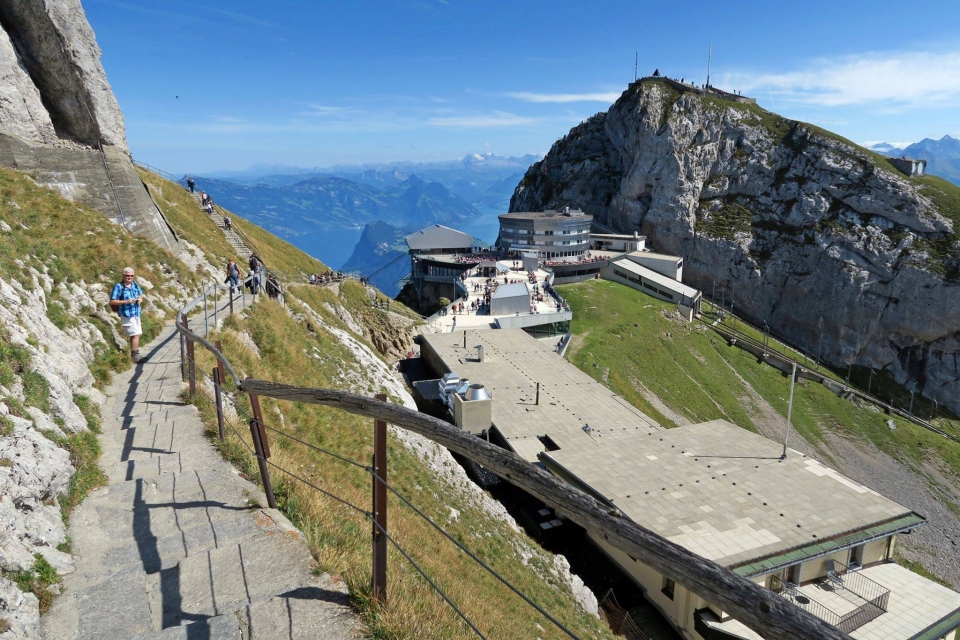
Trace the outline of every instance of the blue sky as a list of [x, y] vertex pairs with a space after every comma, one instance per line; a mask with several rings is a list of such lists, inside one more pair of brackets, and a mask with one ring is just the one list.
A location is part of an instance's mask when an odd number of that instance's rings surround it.
[[342, 163], [453, 159], [469, 153], [541, 154], [578, 122], [608, 107], [634, 77], [634, 51], [639, 51], [639, 75], [660, 72], [702, 82], [706, 75], [708, 42], [713, 44], [712, 84], [756, 96], [764, 108], [828, 128], [858, 142], [910, 142], [960, 131], [960, 1], [707, 2], [621, 1], [572, 2], [529, 0], [395, 0], [283, 2], [139, 0], [82, 0], [103, 52], [103, 63], [126, 118], [128, 141], [135, 158], [173, 172], [239, 169], [258, 163], [280, 163], [311, 167]]

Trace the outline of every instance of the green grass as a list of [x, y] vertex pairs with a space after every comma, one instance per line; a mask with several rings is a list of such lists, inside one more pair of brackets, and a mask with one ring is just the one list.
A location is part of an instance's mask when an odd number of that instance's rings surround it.
[[[699, 324], [675, 323], [662, 315], [675, 307], [613, 282], [593, 281], [559, 287], [561, 294], [569, 300], [575, 314], [570, 328], [576, 337], [567, 358], [588, 374], [602, 382], [605, 370], [609, 370], [608, 387], [667, 426], [676, 426], [639, 392], [637, 382], [642, 383], [674, 413], [693, 423], [722, 417], [744, 428], [756, 431], [762, 415], [746, 384], [782, 417], [786, 416], [790, 378], [744, 351], [730, 346], [713, 331], [703, 330]], [[871, 406], [861, 407], [837, 396], [819, 384], [802, 380], [796, 387], [792, 424], [809, 442], [822, 443], [827, 432], [854, 439], [865, 439], [896, 459], [915, 467], [940, 459], [946, 472], [960, 479], [960, 446], [908, 421], [886, 415]], [[890, 430], [885, 423], [892, 418], [898, 429]]]
[[[390, 549], [391, 599], [384, 608], [371, 601], [369, 589], [369, 524], [359, 515], [275, 470], [273, 482], [279, 505], [306, 536], [319, 570], [343, 576], [373, 638], [470, 638], [471, 633], [394, 549]], [[349, 350], [306, 312], [307, 303], [321, 315], [323, 321], [341, 329], [345, 326], [323, 303], [344, 305], [358, 320], [366, 313], [383, 315], [370, 307], [366, 295], [356, 283], [346, 283], [338, 295], [331, 288], [304, 286], [291, 289], [289, 315], [271, 300], [256, 304], [247, 320], [232, 319], [218, 336], [233, 365], [253, 377], [312, 387], [345, 388], [344, 372], [364, 376], [363, 369]], [[532, 543], [476, 507], [475, 498], [466, 499], [391, 436], [389, 456], [391, 484], [513, 583], [585, 638], [610, 638], [602, 622], [579, 612], [568, 589], [546, 569], [547, 556], [535, 551], [529, 563], [522, 562], [517, 547]], [[493, 580], [400, 503], [390, 499], [391, 533], [489, 637], [563, 637], [551, 624]], [[371, 421], [325, 407], [260, 398], [269, 425], [279, 427], [276, 409], [282, 411], [286, 430], [311, 443], [365, 464], [372, 452]], [[370, 480], [366, 473], [270, 433], [271, 462], [297, 472], [344, 499], [361, 506], [369, 504]], [[216, 419], [212, 402], [204, 395], [193, 399], [220, 451], [244, 473], [257, 481], [256, 464], [243, 443], [249, 432], [242, 420], [221, 444], [215, 437]], [[238, 329], [248, 333], [258, 348], [258, 358], [237, 337]], [[203, 371], [214, 365], [209, 354], [198, 352]], [[449, 506], [460, 511], [459, 520], [450, 520]], [[381, 390], [368, 378], [368, 393]]]
[[61, 579], [57, 572], [41, 554], [37, 553], [35, 557], [35, 564], [29, 569], [12, 572], [3, 572], [3, 577], [12, 581], [23, 591], [35, 594], [39, 601], [39, 608], [41, 615], [47, 612], [56, 596], [56, 591], [50, 588], [61, 583]]

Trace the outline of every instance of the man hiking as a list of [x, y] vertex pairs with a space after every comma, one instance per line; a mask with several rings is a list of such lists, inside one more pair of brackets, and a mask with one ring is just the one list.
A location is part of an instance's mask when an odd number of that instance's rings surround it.
[[227, 267], [227, 276], [226, 281], [230, 286], [230, 292], [232, 296], [239, 284], [240, 275], [240, 271], [238, 266], [233, 259], [229, 259]]
[[187, 185], [190, 191], [190, 193], [194, 193], [195, 187], [195, 183], [193, 179], [188, 177], [186, 180]]
[[132, 361], [136, 363], [140, 361], [139, 343], [142, 332], [141, 319], [141, 306], [143, 299], [143, 292], [139, 286], [134, 280], [134, 268], [127, 267], [122, 270], [123, 277], [122, 281], [114, 286], [110, 298], [110, 307], [116, 310], [121, 319], [121, 325], [126, 335], [130, 340]]

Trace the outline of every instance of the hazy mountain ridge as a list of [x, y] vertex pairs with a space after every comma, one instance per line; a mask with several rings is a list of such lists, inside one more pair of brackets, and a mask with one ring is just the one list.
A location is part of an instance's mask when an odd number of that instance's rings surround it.
[[396, 296], [400, 289], [397, 282], [410, 272], [410, 265], [406, 246], [403, 239], [407, 232], [382, 221], [376, 221], [367, 224], [350, 257], [342, 268], [344, 272], [368, 275], [373, 285], [386, 294], [392, 297]]
[[907, 157], [927, 160], [927, 174], [939, 176], [960, 186], [960, 140], [954, 138], [949, 135], [945, 135], [938, 140], [928, 138], [901, 148], [887, 143], [879, 143], [870, 147], [871, 150], [893, 157], [903, 156]]
[[383, 190], [340, 177], [315, 177], [278, 187], [262, 184], [247, 186], [228, 181], [196, 177], [198, 187], [208, 192], [218, 204], [245, 216], [285, 238], [325, 230], [357, 228], [374, 220], [388, 220], [404, 227], [456, 221], [480, 214], [472, 206], [437, 183], [426, 182], [416, 177], [410, 177]]
[[504, 157], [491, 154], [469, 154], [460, 160], [423, 163], [409, 162], [398, 162], [378, 164], [346, 165], [310, 169], [278, 165], [256, 165], [244, 171], [223, 171], [206, 173], [207, 177], [247, 186], [266, 185], [273, 187], [285, 187], [313, 178], [334, 177], [345, 178], [361, 184], [381, 189], [388, 188], [415, 176], [426, 182], [436, 182], [445, 186], [448, 190], [475, 205], [506, 208], [514, 188], [522, 175], [540, 156], [530, 154], [518, 157]]

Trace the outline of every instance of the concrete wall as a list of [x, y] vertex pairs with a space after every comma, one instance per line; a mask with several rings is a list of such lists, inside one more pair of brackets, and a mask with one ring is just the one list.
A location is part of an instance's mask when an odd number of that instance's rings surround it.
[[849, 550], [845, 549], [836, 552], [828, 556], [808, 561], [802, 564], [800, 583], [805, 583], [825, 576], [827, 568], [827, 561], [834, 560], [847, 566], [849, 559]]
[[631, 261], [677, 281], [682, 283], [682, 257], [643, 252], [634, 252], [625, 256]]
[[[682, 296], [679, 293], [673, 292], [672, 297], [662, 295], [657, 291], [652, 290], [642, 286], [642, 284], [635, 283], [625, 278], [618, 275], [614, 272], [616, 265], [608, 264], [601, 269], [601, 275], [604, 279], [616, 282], [635, 289], [652, 297], [676, 304], [680, 302]], [[622, 270], [624, 273], [628, 273]]]
[[884, 560], [888, 557], [887, 553], [889, 545], [889, 538], [885, 538], [868, 543], [865, 547], [863, 557], [863, 564], [864, 566]]

